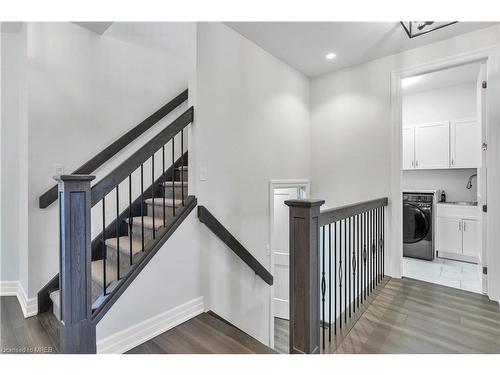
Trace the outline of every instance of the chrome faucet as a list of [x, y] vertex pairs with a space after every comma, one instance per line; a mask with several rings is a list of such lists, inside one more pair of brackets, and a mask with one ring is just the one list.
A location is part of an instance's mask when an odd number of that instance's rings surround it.
[[472, 187], [472, 179], [475, 177], [477, 177], [477, 174], [474, 174], [470, 176], [467, 183], [466, 187], [467, 189], [471, 189]]

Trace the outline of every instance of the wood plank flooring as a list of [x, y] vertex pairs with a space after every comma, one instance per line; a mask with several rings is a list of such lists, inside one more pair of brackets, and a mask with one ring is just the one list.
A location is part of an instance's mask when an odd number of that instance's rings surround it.
[[51, 313], [46, 313], [25, 319], [20, 306], [16, 297], [0, 297], [1, 316], [0, 321], [0, 353], [9, 354], [19, 354], [28, 353], [33, 354], [54, 353], [58, 353], [57, 342], [50, 335], [47, 330], [54, 329], [50, 327], [55, 319]]
[[235, 327], [208, 313], [203, 313], [162, 334], [142, 344], [127, 352], [129, 354], [262, 354], [275, 353], [272, 349]]
[[497, 303], [491, 301], [483, 295], [411, 279], [391, 279], [379, 293], [339, 346], [335, 353], [410, 353], [434, 354], [463, 353], [500, 353], [500, 309]]

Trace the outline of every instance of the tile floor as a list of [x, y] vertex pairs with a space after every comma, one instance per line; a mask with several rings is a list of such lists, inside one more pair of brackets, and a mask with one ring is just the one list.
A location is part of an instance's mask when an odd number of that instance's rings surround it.
[[478, 293], [482, 293], [482, 279], [481, 266], [474, 264], [439, 258], [429, 261], [405, 257], [403, 260], [403, 276], [415, 279]]

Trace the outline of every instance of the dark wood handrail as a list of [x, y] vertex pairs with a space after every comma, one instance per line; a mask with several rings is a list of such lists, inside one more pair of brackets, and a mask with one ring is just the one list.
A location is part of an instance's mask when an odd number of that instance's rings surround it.
[[[72, 174], [91, 174], [138, 137], [148, 130], [159, 121], [188, 99], [188, 91], [187, 89], [163, 106], [139, 124], [130, 130], [90, 160], [75, 170]], [[39, 208], [44, 209], [50, 205], [58, 199], [58, 189], [57, 185], [55, 185], [39, 197]]]
[[203, 223], [215, 234], [246, 264], [269, 285], [273, 285], [273, 277], [261, 263], [237, 240], [204, 206], [198, 206], [198, 218]]
[[113, 189], [124, 180], [143, 163], [150, 158], [152, 154], [156, 152], [183, 129], [193, 121], [194, 115], [194, 108], [190, 107], [167, 127], [144, 145], [114, 170], [92, 187], [91, 204], [93, 206], [99, 202]]
[[324, 210], [320, 212], [320, 226], [322, 226], [330, 224], [346, 218], [366, 212], [376, 208], [383, 207], [388, 205], [388, 197], [383, 197], [385, 198], [381, 198], [362, 202]]

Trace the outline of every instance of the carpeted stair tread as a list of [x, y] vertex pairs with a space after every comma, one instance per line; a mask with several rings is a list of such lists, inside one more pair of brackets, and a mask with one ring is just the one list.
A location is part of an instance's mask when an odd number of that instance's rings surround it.
[[[130, 236], [119, 236], [119, 242], [120, 252], [128, 256], [130, 253]], [[133, 238], [132, 243], [132, 255], [136, 255], [138, 253], [142, 251], [142, 241]], [[117, 238], [111, 238], [106, 240], [106, 245], [114, 249], [117, 249], [117, 245], [118, 243]]]
[[[175, 207], [183, 206], [182, 205], [182, 199], [177, 199], [165, 198], [165, 200], [161, 197], [155, 197], [154, 201], [154, 205], [162, 207], [164, 203], [166, 208], [167, 207], [172, 207], [175, 203]], [[153, 200], [154, 199], [150, 198], [145, 200], [145, 204], [151, 205], [153, 204]]]

